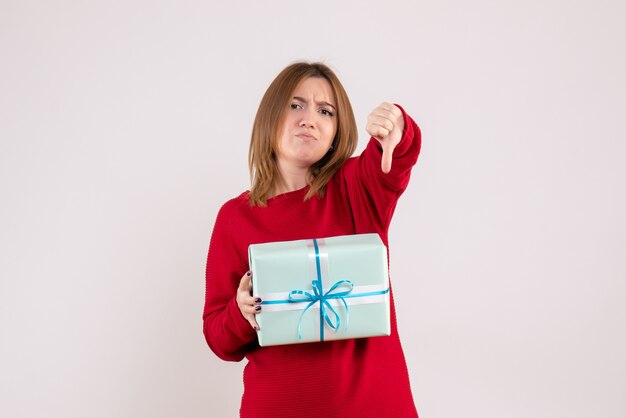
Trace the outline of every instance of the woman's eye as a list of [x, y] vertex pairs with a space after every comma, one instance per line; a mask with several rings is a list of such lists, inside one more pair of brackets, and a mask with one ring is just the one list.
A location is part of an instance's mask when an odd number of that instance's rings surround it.
[[330, 111], [326, 109], [321, 109], [320, 112], [325, 115], [328, 116], [333, 116], [333, 113]]
[[290, 103], [290, 108], [293, 109], [300, 109], [302, 108], [300, 104], [296, 103], [292, 103], [291, 105]]

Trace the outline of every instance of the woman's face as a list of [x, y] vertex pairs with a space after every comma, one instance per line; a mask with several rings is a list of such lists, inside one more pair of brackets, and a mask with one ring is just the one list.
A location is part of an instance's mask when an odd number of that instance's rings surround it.
[[279, 132], [277, 147], [277, 157], [280, 168], [307, 168], [318, 161], [328, 152], [336, 133], [337, 128], [336, 103], [334, 94], [331, 85], [325, 78], [310, 77], [301, 81], [296, 87], [286, 110], [283, 124]]

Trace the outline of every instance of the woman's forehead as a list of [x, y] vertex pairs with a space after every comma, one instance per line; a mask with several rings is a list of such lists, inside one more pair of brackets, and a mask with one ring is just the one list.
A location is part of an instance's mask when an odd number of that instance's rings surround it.
[[334, 106], [336, 101], [333, 89], [329, 81], [322, 77], [309, 77], [300, 81], [294, 90], [292, 96], [295, 98], [304, 99], [307, 101], [312, 101], [321, 103], [325, 102]]

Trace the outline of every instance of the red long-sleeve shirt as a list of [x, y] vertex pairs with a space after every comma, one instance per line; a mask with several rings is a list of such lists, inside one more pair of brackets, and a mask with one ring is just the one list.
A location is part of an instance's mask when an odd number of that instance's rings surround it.
[[421, 144], [421, 134], [415, 122], [403, 111], [405, 126], [402, 139], [394, 151], [391, 171], [385, 175], [381, 169], [381, 148], [375, 139], [371, 139], [361, 156], [348, 159], [328, 183], [325, 197], [303, 200], [308, 187], [268, 199], [267, 207], [250, 207], [246, 192], [224, 204], [218, 213], [211, 239], [206, 268], [206, 296], [203, 316], [206, 341], [215, 354], [224, 360], [239, 361], [246, 357], [248, 362], [244, 370], [244, 390], [240, 411], [241, 417], [327, 417], [392, 418], [417, 417], [404, 356], [398, 335], [393, 298], [391, 293], [391, 336], [264, 347], [258, 345], [255, 332], [239, 311], [234, 297], [240, 280], [248, 269], [247, 249], [250, 244], [374, 232], [378, 233], [388, 249], [388, 228], [398, 199], [408, 185], [411, 170], [417, 160]]

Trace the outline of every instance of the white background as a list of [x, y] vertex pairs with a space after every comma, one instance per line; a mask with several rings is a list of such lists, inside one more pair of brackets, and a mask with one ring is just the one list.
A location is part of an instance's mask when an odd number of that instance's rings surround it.
[[391, 260], [400, 330], [418, 410], [422, 417], [626, 417], [626, 127], [626, 5], [621, 1], [487, 0], [297, 2], [293, 1], [66, 1], [0, 0], [0, 417], [236, 417], [242, 389], [242, 364], [221, 362], [207, 347], [202, 334], [205, 258], [212, 226], [221, 203], [248, 188], [247, 149], [253, 119], [262, 94], [276, 74], [295, 59], [322, 60], [336, 70], [351, 97], [362, 137], [359, 152], [366, 142], [364, 126], [367, 113], [384, 99], [402, 104], [423, 129], [423, 149], [411, 183], [400, 202], [391, 229]]

